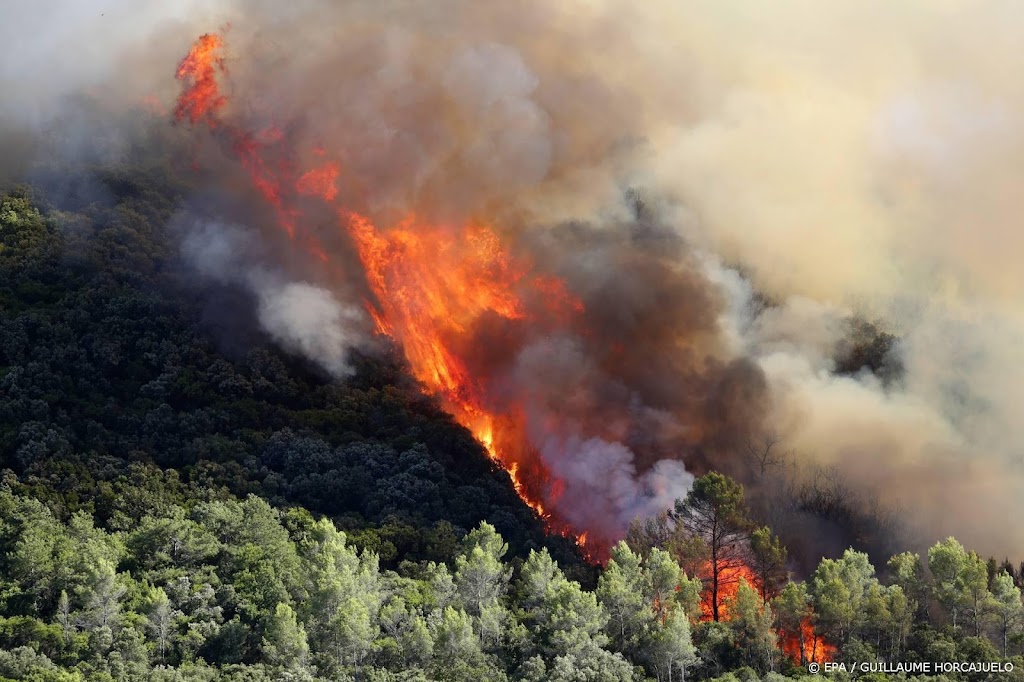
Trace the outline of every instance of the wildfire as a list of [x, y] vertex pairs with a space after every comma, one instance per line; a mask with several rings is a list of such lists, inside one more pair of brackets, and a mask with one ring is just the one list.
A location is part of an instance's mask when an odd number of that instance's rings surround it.
[[208, 33], [199, 37], [177, 69], [176, 77], [187, 84], [187, 88], [179, 98], [174, 113], [176, 120], [187, 119], [194, 124], [204, 120], [214, 126], [220, 111], [227, 104], [227, 98], [221, 94], [216, 78], [217, 71], [224, 71], [224, 61], [221, 52], [224, 40], [217, 34]]
[[302, 175], [296, 183], [296, 190], [301, 194], [318, 196], [329, 202], [333, 202], [337, 195], [337, 180], [340, 172], [338, 164], [330, 161], [320, 166], [312, 169]]
[[536, 450], [526, 445], [524, 413], [517, 405], [498, 412], [487, 403], [487, 386], [470, 370], [467, 357], [475, 328], [484, 321], [497, 319], [510, 324], [538, 322], [537, 318], [558, 318], [582, 312], [582, 303], [570, 295], [560, 279], [532, 273], [526, 265], [511, 258], [494, 230], [481, 224], [457, 229], [422, 224], [412, 215], [387, 232], [381, 232], [363, 215], [341, 212], [362, 261], [366, 278], [378, 302], [367, 307], [379, 331], [401, 343], [414, 376], [442, 401], [445, 408], [483, 444], [490, 458], [505, 468], [519, 497], [544, 521], [549, 532], [576, 538], [577, 545], [589, 560], [600, 563], [610, 554], [606, 543], [596, 542], [559, 519], [548, 504], [559, 499], [565, 482], [552, 476]]
[[[741, 577], [752, 587], [757, 585], [753, 571], [746, 565], [741, 564], [736, 566], [721, 567], [719, 571], [718, 586], [718, 609], [720, 619], [724, 621], [730, 620], [731, 616], [729, 609], [737, 594]], [[701, 605], [702, 619], [708, 621], [713, 620], [714, 608], [713, 600], [714, 596], [710, 583], [710, 578], [705, 578], [705, 588], [702, 593]], [[711, 576], [713, 572], [711, 563], [707, 561], [702, 572], [703, 576]]]
[[[512, 481], [514, 488], [521, 499], [539, 516], [543, 518], [547, 515], [542, 504], [538, 502], [531, 500], [529, 495], [518, 475], [518, 463], [512, 462], [508, 467], [507, 471]], [[501, 462], [492, 444], [482, 438], [478, 437], [487, 450], [492, 459]]]
[[[799, 665], [809, 662], [826, 662], [834, 659], [837, 649], [816, 632], [812, 618], [809, 614], [802, 621], [798, 632], [777, 631], [780, 648], [793, 662]], [[718, 595], [720, 621], [728, 621], [737, 616], [729, 610], [736, 597], [741, 578], [757, 590], [757, 583], [752, 570], [743, 563], [736, 566], [722, 567], [719, 572]], [[712, 575], [712, 565], [708, 561], [703, 568], [705, 586], [701, 596], [701, 620], [708, 621], [713, 620], [713, 595], [708, 576]]]
[[[336, 205], [341, 225], [355, 246], [374, 300], [364, 304], [379, 333], [392, 337], [403, 349], [415, 377], [442, 402], [443, 406], [483, 444], [489, 456], [507, 471], [517, 494], [545, 521], [548, 531], [576, 538], [579, 546], [595, 561], [607, 556], [607, 548], [559, 520], [548, 506], [564, 488], [564, 482], [552, 477], [536, 450], [527, 445], [524, 410], [518, 405], [506, 405], [499, 409], [489, 404], [487, 378], [471, 371], [469, 359], [479, 325], [501, 323], [510, 334], [516, 324], [535, 323], [580, 314], [584, 308], [557, 277], [531, 271], [530, 265], [512, 257], [496, 230], [482, 223], [450, 226], [428, 224], [411, 214], [388, 229], [380, 229], [369, 217]], [[300, 173], [283, 131], [274, 127], [254, 132], [223, 122], [221, 115], [229, 100], [219, 89], [217, 74], [225, 72], [222, 37], [215, 34], [201, 35], [180, 64], [176, 76], [185, 85], [173, 113], [177, 122], [203, 123], [221, 137], [249, 175], [252, 185], [271, 207], [280, 230], [326, 264], [330, 260], [316, 236], [300, 230], [302, 215], [295, 200], [301, 196], [315, 196], [332, 205], [338, 200], [341, 169], [321, 146], [310, 151], [322, 161]]]
[[415, 377], [440, 398], [447, 410], [483, 444], [491, 458], [506, 468], [517, 494], [556, 532], [567, 533], [544, 505], [556, 483], [535, 452], [522, 446], [522, 415], [514, 410], [496, 414], [487, 406], [485, 386], [467, 367], [465, 344], [475, 326], [488, 317], [511, 322], [524, 321], [532, 315], [519, 292], [541, 294], [538, 298], [556, 310], [568, 299], [551, 293], [564, 291], [560, 282], [531, 274], [526, 267], [510, 258], [495, 231], [481, 224], [455, 229], [420, 224], [412, 215], [384, 234], [362, 215], [342, 213], [378, 303], [370, 310], [379, 330], [400, 342]]
[[834, 660], [837, 651], [836, 647], [827, 642], [824, 638], [817, 634], [810, 617], [806, 617], [801, 623], [800, 631], [795, 633], [787, 633], [779, 632], [779, 638], [780, 646], [785, 654], [796, 664], [800, 665], [810, 662], [826, 662]]
[[[224, 42], [221, 35], [210, 33], [199, 37], [177, 69], [176, 78], [185, 85], [174, 109], [174, 118], [176, 122], [205, 123], [210, 129], [223, 132], [234, 154], [248, 173], [253, 186], [273, 208], [278, 226], [293, 240], [297, 237], [298, 210], [290, 205], [289, 193], [329, 195], [333, 198], [333, 188], [337, 173], [331, 174], [330, 168], [311, 170], [296, 180], [292, 180], [293, 170], [289, 163], [276, 159], [271, 151], [284, 142], [284, 133], [276, 127], [271, 126], [255, 133], [224, 124], [220, 115], [230, 100], [220, 90], [216, 74], [226, 72], [223, 54]], [[300, 241], [308, 252], [324, 263], [329, 259], [318, 241], [312, 234], [303, 233]]]

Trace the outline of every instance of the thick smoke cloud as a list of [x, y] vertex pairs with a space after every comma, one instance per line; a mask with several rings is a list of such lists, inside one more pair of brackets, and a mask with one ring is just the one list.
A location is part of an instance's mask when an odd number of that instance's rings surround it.
[[[926, 541], [952, 532], [983, 552], [1024, 554], [1024, 531], [1008, 521], [1023, 514], [1024, 269], [1020, 269], [1024, 84], [1014, 71], [1022, 12], [1018, 3], [855, 0], [754, 3], [583, 0], [561, 3], [248, 1], [180, 4], [71, 0], [44, 4], [19, 1], [3, 6], [0, 36], [9, 47], [0, 85], [22, 95], [0, 103], [0, 137], [21, 140], [4, 162], [0, 180], [26, 169], [34, 141], [69, 112], [68, 96], [93, 93], [111, 109], [149, 95], [169, 106], [173, 67], [196, 35], [228, 23], [230, 88], [248, 96], [233, 101], [229, 115], [256, 130], [283, 123], [298, 149], [327, 148], [343, 162], [339, 200], [385, 224], [411, 210], [430, 220], [486, 219], [504, 230], [513, 248], [565, 280], [586, 305], [590, 335], [572, 328], [561, 338], [531, 338], [495, 378], [496, 401], [527, 397], [562, 414], [562, 430], [535, 434], [543, 453], [622, 518], [677, 494], [688, 480], [665, 456], [681, 456], [695, 470], [730, 467], [745, 438], [770, 432], [801, 461], [835, 468], [848, 483], [901, 506]], [[352, 282], [297, 277], [290, 264], [270, 294], [256, 290], [265, 324], [283, 344], [338, 368], [338, 349], [367, 330], [350, 316]], [[869, 373], [836, 377], [833, 358], [850, 314], [866, 316], [897, 335], [902, 379], [888, 386]], [[621, 200], [625, 186], [642, 188], [652, 219]], [[611, 474], [599, 482], [585, 463], [600, 460]], [[322, 315], [327, 332], [294, 333]], [[72, 142], [99, 123], [77, 119]], [[612, 408], [632, 408], [612, 420]]]

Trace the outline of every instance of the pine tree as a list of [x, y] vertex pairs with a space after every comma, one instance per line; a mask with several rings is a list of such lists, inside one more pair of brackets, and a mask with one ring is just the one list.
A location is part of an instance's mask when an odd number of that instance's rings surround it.
[[749, 560], [750, 523], [747, 515], [742, 486], [735, 481], [717, 472], [712, 472], [695, 480], [693, 486], [685, 499], [676, 502], [673, 518], [692, 536], [700, 539], [707, 548], [709, 559], [706, 572], [706, 579], [712, 620], [720, 621], [722, 596], [726, 587], [738, 580], [739, 571]]
[[1001, 654], [1006, 657], [1010, 634], [1018, 630], [1024, 622], [1024, 605], [1021, 598], [1021, 590], [1015, 584], [1009, 573], [1004, 571], [996, 574], [992, 584], [995, 616], [998, 624], [1001, 643]]
[[728, 626], [733, 632], [733, 641], [742, 658], [753, 668], [762, 672], [774, 670], [777, 647], [776, 635], [773, 629], [774, 616], [769, 606], [765, 604], [756, 590], [744, 578], [740, 578], [737, 590], [728, 607], [730, 615]]
[[265, 659], [272, 665], [300, 670], [305, 669], [308, 663], [309, 649], [305, 629], [297, 620], [294, 610], [287, 603], [278, 603], [267, 621], [262, 642], [262, 649]]

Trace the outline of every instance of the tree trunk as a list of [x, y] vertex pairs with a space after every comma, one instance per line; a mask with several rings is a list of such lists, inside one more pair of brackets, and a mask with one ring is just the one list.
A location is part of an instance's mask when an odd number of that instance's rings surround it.
[[713, 526], [712, 533], [711, 553], [712, 573], [712, 604], [713, 618], [714, 622], [719, 622], [719, 571], [718, 556], [717, 527], [717, 523]]

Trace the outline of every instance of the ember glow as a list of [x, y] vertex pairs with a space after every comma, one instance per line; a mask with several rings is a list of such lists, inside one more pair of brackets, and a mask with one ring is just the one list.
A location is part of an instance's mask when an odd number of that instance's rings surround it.
[[796, 664], [801, 665], [812, 662], [819, 663], [833, 661], [837, 652], [836, 647], [830, 644], [816, 632], [811, 617], [807, 617], [802, 621], [800, 633], [796, 634], [779, 633], [780, 646], [785, 654]]

